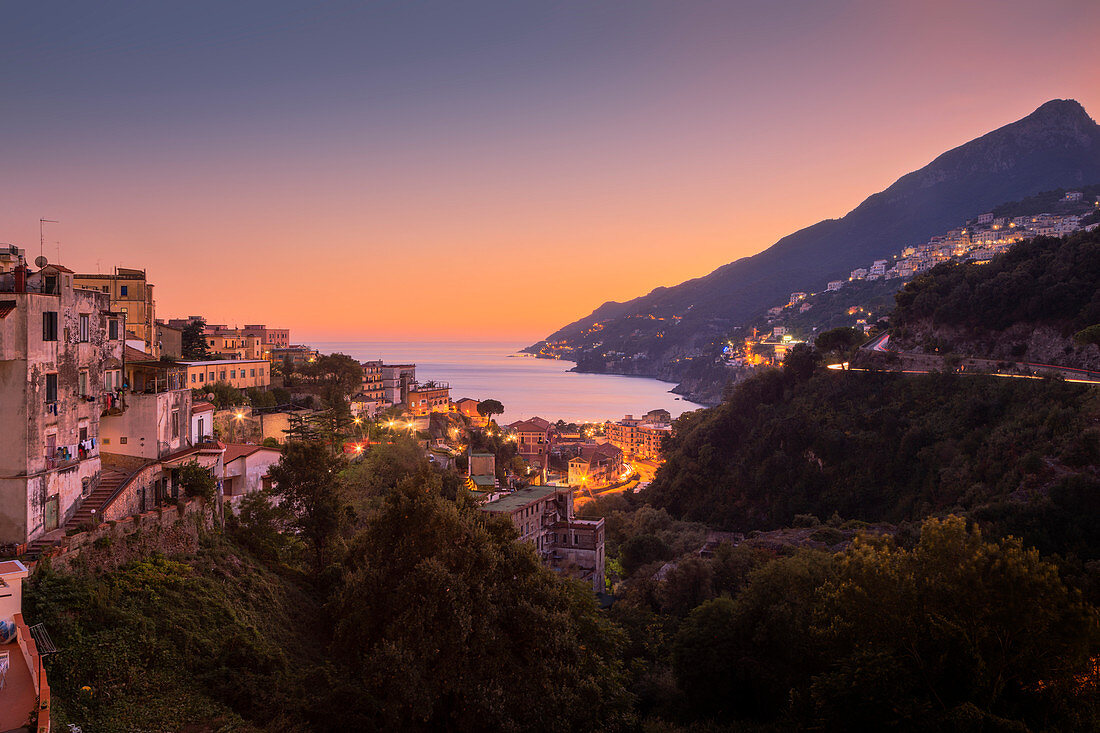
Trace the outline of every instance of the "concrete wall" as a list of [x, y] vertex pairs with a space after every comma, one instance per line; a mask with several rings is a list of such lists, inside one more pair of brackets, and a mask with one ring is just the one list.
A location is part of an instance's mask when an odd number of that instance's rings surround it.
[[234, 503], [243, 495], [261, 490], [263, 486], [263, 479], [268, 473], [271, 467], [279, 462], [281, 458], [281, 452], [270, 449], [262, 449], [250, 455], [238, 459], [225, 466], [226, 486], [227, 497], [233, 497]]
[[[120, 415], [109, 415], [101, 418], [100, 433], [103, 450], [112, 453], [154, 459], [189, 445], [191, 422], [190, 418], [192, 398], [189, 388], [153, 394], [130, 394], [125, 397], [126, 410]], [[178, 414], [177, 435], [173, 438], [172, 419], [174, 411]]]

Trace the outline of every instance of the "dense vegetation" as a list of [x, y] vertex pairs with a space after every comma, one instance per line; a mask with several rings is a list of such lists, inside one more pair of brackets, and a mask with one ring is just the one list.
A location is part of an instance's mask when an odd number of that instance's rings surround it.
[[1065, 239], [1041, 237], [1018, 244], [986, 265], [950, 264], [941, 265], [911, 281], [898, 295], [892, 322], [901, 329], [927, 319], [937, 326], [964, 326], [974, 330], [999, 331], [1019, 323], [1052, 325], [1063, 330], [1066, 337], [1100, 320], [1100, 231], [1073, 235]]
[[[1100, 557], [1090, 522], [1097, 517], [1093, 495], [1100, 487], [1092, 469], [1100, 458], [1100, 404], [1088, 388], [1054, 381], [1010, 380], [943, 374], [908, 376], [880, 373], [820, 372], [803, 382], [788, 372], [765, 372], [739, 385], [721, 406], [682, 417], [669, 449], [668, 459], [648, 491], [647, 500], [677, 516], [740, 531], [788, 526], [798, 514], [832, 515], [835, 511], [848, 520], [901, 522], [949, 511], [1017, 516], [1029, 536], [1051, 550], [1087, 542], [1089, 557]], [[1027, 528], [1022, 516], [1038, 511], [1048, 515], [1042, 526]]]
[[622, 728], [634, 718], [621, 669], [622, 634], [599, 612], [588, 586], [559, 578], [545, 568], [507, 520], [490, 519], [460, 494], [454, 476], [433, 470], [412, 443], [376, 446], [371, 461], [349, 466], [320, 445], [291, 443], [278, 470], [278, 505], [263, 493], [248, 496], [226, 533], [208, 532], [198, 553], [138, 560], [117, 569], [93, 564], [66, 571], [42, 568], [27, 588], [27, 616], [47, 625], [64, 652], [48, 659], [58, 722], [74, 722], [94, 731], [174, 730], [189, 722], [211, 730], [540, 729], [561, 731]]

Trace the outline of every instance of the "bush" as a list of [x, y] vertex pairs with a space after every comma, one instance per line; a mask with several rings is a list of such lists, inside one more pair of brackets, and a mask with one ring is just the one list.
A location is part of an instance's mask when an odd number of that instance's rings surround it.
[[179, 482], [188, 497], [200, 497], [211, 502], [215, 496], [218, 482], [211, 471], [199, 465], [196, 460], [182, 466], [179, 470]]

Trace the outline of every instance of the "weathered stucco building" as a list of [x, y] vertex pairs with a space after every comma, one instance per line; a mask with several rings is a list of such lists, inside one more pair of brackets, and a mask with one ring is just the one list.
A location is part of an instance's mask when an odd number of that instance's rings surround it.
[[0, 263], [0, 460], [0, 543], [25, 543], [60, 526], [98, 483], [101, 467], [99, 455], [100, 414], [117, 388], [116, 379], [121, 369], [125, 335], [120, 314], [111, 312], [109, 293], [74, 287], [74, 274], [66, 268], [50, 264], [34, 272], [19, 258]]
[[605, 557], [604, 552], [604, 519], [577, 519], [574, 515], [572, 490], [564, 487], [546, 486], [531, 486], [514, 492], [480, 507], [485, 513], [508, 516], [520, 534], [519, 539], [533, 545], [544, 563], [554, 571], [591, 583], [594, 592], [602, 592], [604, 588]]

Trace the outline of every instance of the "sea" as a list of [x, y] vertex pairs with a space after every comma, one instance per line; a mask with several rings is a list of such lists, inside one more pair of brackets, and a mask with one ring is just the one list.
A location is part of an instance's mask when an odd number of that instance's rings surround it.
[[569, 371], [575, 364], [567, 361], [535, 358], [518, 353], [523, 346], [514, 343], [433, 341], [421, 342], [314, 342], [310, 344], [324, 353], [344, 353], [360, 361], [381, 359], [390, 364], [416, 363], [416, 377], [421, 382], [432, 380], [449, 383], [452, 398], [497, 399], [505, 407], [504, 415], [495, 419], [502, 424], [536, 416], [553, 421], [560, 419], [570, 422], [600, 422], [610, 419], [620, 419], [627, 414], [640, 415], [652, 409], [666, 409], [674, 416], [702, 407], [670, 392], [673, 384], [643, 377], [577, 373]]

